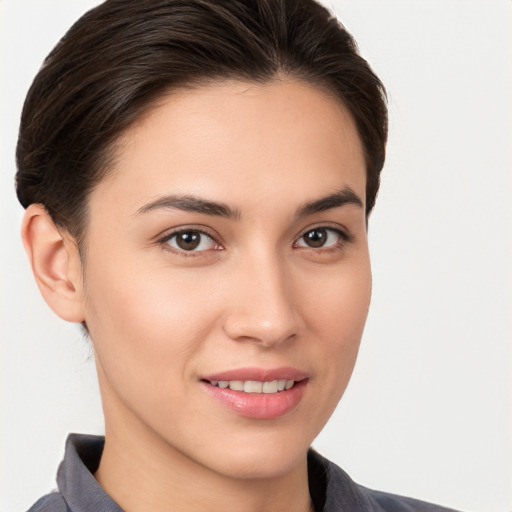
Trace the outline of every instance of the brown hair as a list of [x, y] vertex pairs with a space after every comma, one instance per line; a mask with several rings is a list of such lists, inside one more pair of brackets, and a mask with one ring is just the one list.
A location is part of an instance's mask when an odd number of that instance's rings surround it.
[[87, 13], [76, 22], [48, 56], [30, 88], [23, 109], [16, 155], [18, 170], [16, 177], [17, 196], [24, 208], [33, 203], [43, 203], [56, 225], [70, 232], [81, 246], [87, 221], [87, 197], [94, 186], [105, 176], [114, 153], [115, 142], [161, 95], [173, 89], [228, 78], [259, 82], [271, 81], [281, 73], [324, 88], [341, 100], [353, 116], [365, 151], [367, 170], [366, 201], [368, 215], [373, 207], [378, 189], [380, 172], [384, 163], [387, 134], [387, 112], [384, 87], [367, 63], [358, 53], [354, 39], [327, 10], [313, 0], [108, 0]]

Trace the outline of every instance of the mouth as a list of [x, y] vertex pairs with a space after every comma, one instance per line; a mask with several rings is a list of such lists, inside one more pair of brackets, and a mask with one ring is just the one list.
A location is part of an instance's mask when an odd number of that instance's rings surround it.
[[291, 389], [296, 383], [296, 381], [291, 379], [278, 379], [280, 380], [266, 381], [265, 382], [252, 380], [224, 380], [216, 381], [218, 380], [206, 381], [211, 385], [223, 389], [229, 389], [234, 391], [238, 391], [246, 393], [271, 394], [277, 393]]
[[230, 371], [202, 378], [201, 383], [208, 394], [217, 403], [240, 416], [253, 419], [274, 419], [290, 413], [298, 406], [302, 399], [309, 381], [309, 376], [303, 372], [290, 368], [284, 368], [272, 370], [267, 370], [251, 368]]

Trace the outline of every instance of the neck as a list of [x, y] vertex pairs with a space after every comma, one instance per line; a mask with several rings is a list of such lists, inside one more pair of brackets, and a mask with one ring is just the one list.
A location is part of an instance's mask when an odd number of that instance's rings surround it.
[[105, 447], [100, 464], [95, 476], [100, 485], [126, 512], [140, 512], [150, 510], [181, 512], [193, 512], [197, 511], [222, 512], [233, 510], [240, 512], [280, 512], [284, 510], [292, 512], [309, 512], [313, 510], [309, 496], [306, 453], [299, 463], [284, 474], [265, 478], [236, 478], [218, 473], [198, 463], [168, 444], [159, 436], [131, 418], [116, 425], [111, 422], [106, 425]]

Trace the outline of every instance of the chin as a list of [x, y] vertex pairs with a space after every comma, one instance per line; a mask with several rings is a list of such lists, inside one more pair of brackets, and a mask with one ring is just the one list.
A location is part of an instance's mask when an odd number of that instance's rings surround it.
[[255, 479], [278, 478], [287, 474], [295, 469], [305, 461], [311, 441], [294, 439], [284, 428], [278, 435], [274, 433], [263, 433], [255, 439], [248, 442], [229, 443], [228, 445], [220, 446], [221, 451], [214, 449], [210, 457], [211, 463], [207, 463], [210, 468], [223, 475], [239, 479]]

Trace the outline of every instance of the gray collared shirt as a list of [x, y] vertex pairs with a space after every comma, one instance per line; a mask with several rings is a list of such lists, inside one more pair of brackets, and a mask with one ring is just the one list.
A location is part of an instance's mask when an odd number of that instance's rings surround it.
[[[100, 436], [70, 434], [66, 443], [65, 457], [58, 469], [57, 478], [58, 491], [53, 492], [41, 498], [30, 508], [29, 512], [124, 512], [105, 492], [93, 476], [98, 467], [104, 444], [104, 438]], [[308, 454], [308, 469], [310, 493], [316, 512], [451, 512], [448, 509], [409, 498], [371, 490], [354, 483], [343, 470], [311, 449]]]

